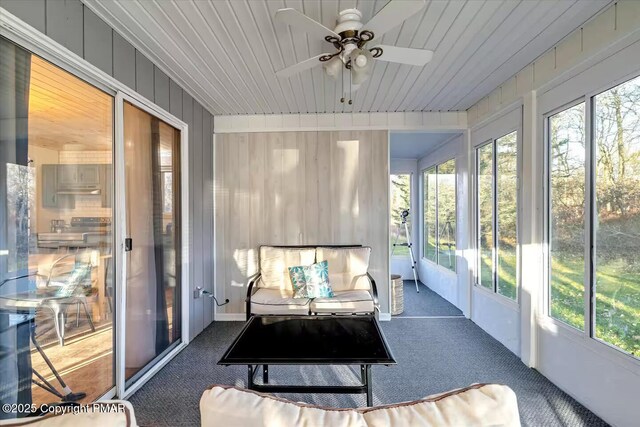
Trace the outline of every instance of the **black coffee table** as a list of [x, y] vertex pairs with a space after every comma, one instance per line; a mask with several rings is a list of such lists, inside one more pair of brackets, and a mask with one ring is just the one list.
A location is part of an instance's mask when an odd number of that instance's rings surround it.
[[[371, 365], [391, 365], [396, 363], [376, 319], [372, 316], [252, 316], [243, 329], [220, 360], [218, 365], [248, 365], [248, 389], [265, 392], [306, 393], [331, 393], [354, 394], [367, 393], [367, 406], [372, 406], [372, 382]], [[348, 386], [276, 385], [268, 383], [268, 365], [361, 365], [361, 384]], [[254, 377], [262, 364], [263, 384], [255, 384]]]

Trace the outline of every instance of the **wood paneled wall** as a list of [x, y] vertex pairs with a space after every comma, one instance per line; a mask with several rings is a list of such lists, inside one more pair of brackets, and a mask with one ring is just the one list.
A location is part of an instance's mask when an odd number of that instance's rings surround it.
[[[0, 6], [67, 48], [188, 124], [189, 144], [190, 231], [189, 236], [191, 246], [190, 259], [185, 261], [185, 268], [189, 269], [191, 288], [199, 286], [213, 293], [213, 249], [209, 242], [213, 242], [213, 184], [212, 151], [213, 115], [147, 58], [79, 0], [0, 0]], [[213, 321], [213, 302], [208, 298], [190, 298], [190, 334], [192, 339]]]
[[389, 168], [388, 131], [354, 131], [322, 132], [285, 132], [216, 134], [215, 139], [215, 166], [214, 170], [215, 206], [216, 290], [219, 298], [230, 298], [230, 303], [219, 311], [225, 313], [243, 313], [248, 278], [257, 271], [258, 247], [263, 244], [284, 245], [360, 244], [372, 247], [370, 271], [377, 283], [382, 312], [388, 312], [389, 245], [388, 238]]

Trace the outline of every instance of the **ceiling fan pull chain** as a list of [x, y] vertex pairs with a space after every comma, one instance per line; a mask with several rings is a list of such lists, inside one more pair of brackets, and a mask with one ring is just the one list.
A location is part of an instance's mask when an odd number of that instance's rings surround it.
[[349, 99], [348, 104], [351, 105], [352, 105], [353, 101], [352, 100], [352, 72], [350, 69], [349, 76]]
[[341, 103], [344, 103], [345, 101], [344, 81], [344, 67], [342, 67], [341, 70], [341, 84], [342, 88], [341, 90], [342, 96], [340, 100]]

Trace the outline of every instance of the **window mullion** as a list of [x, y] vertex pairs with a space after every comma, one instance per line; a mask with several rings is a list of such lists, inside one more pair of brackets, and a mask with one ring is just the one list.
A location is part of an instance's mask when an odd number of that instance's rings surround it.
[[593, 132], [593, 98], [586, 99], [585, 106], [585, 207], [585, 263], [584, 288], [585, 333], [590, 337], [595, 337], [595, 293], [596, 289], [595, 260], [595, 239], [596, 209], [595, 186], [596, 175], [595, 160], [595, 145], [592, 140]]
[[440, 255], [439, 250], [440, 246], [439, 238], [440, 240], [439, 229], [439, 173], [440, 165], [435, 166], [435, 263], [439, 266], [439, 259]]
[[493, 173], [492, 186], [492, 238], [493, 242], [492, 255], [492, 268], [493, 288], [493, 292], [497, 294], [498, 286], [498, 217], [497, 176], [498, 172], [497, 165], [497, 141], [493, 140], [492, 145], [493, 145], [492, 168]]

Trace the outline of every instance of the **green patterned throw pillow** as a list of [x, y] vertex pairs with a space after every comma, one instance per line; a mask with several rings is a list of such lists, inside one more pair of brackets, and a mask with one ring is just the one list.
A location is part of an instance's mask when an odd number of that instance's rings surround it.
[[289, 267], [289, 273], [294, 290], [294, 298], [330, 298], [334, 296], [328, 277], [328, 263], [326, 260], [309, 266], [301, 266]]

